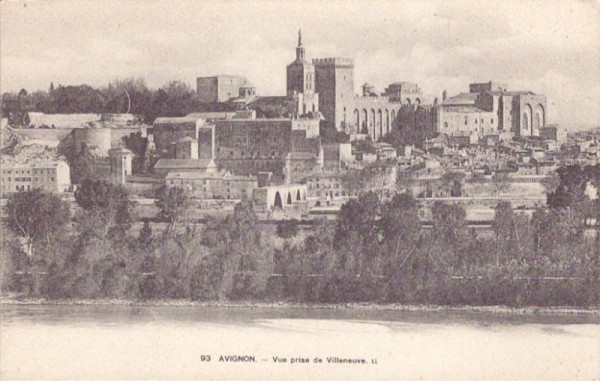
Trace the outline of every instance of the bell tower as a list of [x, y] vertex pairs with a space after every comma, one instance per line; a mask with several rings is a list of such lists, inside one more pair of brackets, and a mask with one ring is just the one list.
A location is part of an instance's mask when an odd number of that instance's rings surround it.
[[303, 46], [302, 45], [302, 37], [301, 30], [299, 30], [298, 33], [298, 44], [296, 50], [296, 60], [299, 61], [304, 61], [305, 59], [305, 50]]
[[313, 64], [305, 59], [305, 49], [302, 43], [302, 34], [300, 29], [298, 32], [298, 43], [296, 49], [296, 58], [292, 63], [287, 66], [287, 95], [292, 96], [295, 94], [309, 94], [314, 93], [314, 84], [315, 80], [314, 73], [314, 68]]

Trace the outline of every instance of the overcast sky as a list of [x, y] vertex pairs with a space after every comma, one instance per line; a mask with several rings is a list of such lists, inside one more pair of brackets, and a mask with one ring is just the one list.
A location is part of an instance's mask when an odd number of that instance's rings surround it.
[[20, 1], [0, 4], [0, 90], [8, 91], [47, 89], [50, 83], [103, 85], [116, 78], [136, 76], [145, 78], [150, 87], [158, 87], [175, 78], [193, 85], [196, 77], [220, 74], [246, 75], [261, 95], [285, 94], [285, 66], [294, 59], [298, 28], [302, 30], [308, 58], [341, 56], [355, 58], [355, 92], [366, 80], [382, 92], [387, 84], [400, 80], [417, 82], [425, 93], [440, 97], [444, 88], [451, 95], [468, 90], [469, 82], [494, 80], [507, 83], [510, 90], [527, 90], [548, 95], [549, 122], [595, 123], [600, 121], [600, 5], [596, 0], [584, 1], [418, 1], [335, 3], [328, 1], [261, 2], [137, 1]]

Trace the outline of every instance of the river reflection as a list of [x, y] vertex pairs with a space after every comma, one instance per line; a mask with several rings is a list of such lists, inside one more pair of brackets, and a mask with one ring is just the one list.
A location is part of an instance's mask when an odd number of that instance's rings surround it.
[[[1, 312], [0, 379], [196, 379], [203, 380], [274, 379], [396, 380], [400, 379], [437, 380], [495, 379], [502, 380], [594, 380], [600, 375], [600, 318], [598, 314], [513, 314], [439, 310], [429, 311], [410, 311], [351, 309], [139, 306], [26, 306], [4, 305]], [[364, 359], [367, 365], [327, 363], [333, 357]], [[251, 358], [251, 362], [224, 362], [221, 358]], [[292, 358], [309, 362], [291, 364]], [[202, 361], [200, 356], [210, 356], [210, 361]], [[274, 357], [288, 360], [280, 363], [274, 361]], [[315, 362], [319, 357], [324, 363]]]

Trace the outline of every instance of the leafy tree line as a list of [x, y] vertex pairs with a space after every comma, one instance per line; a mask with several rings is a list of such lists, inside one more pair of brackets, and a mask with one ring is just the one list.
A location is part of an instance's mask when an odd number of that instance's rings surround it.
[[[223, 218], [215, 218], [202, 225], [184, 223], [191, 202], [183, 189], [165, 188], [158, 191], [156, 204], [165, 223], [146, 223], [134, 230], [135, 208], [124, 189], [99, 180], [85, 179], [76, 194], [76, 205], [71, 207], [58, 197], [38, 190], [16, 194], [6, 204], [2, 248], [3, 289], [29, 296], [52, 298], [96, 298], [230, 300], [285, 300], [305, 302], [359, 302], [498, 305], [556, 305], [591, 306], [600, 304], [600, 236], [586, 234], [586, 222], [589, 217], [600, 219], [600, 201], [583, 197], [577, 202], [578, 187], [568, 186], [578, 169], [565, 169], [556, 192], [566, 192], [564, 204], [554, 204], [554, 196], [548, 195], [548, 205], [539, 205], [531, 216], [516, 213], [508, 202], [499, 202], [490, 231], [476, 230], [467, 227], [464, 208], [459, 204], [437, 202], [432, 206], [432, 226], [423, 228], [418, 219], [419, 204], [410, 194], [397, 194], [385, 201], [368, 191], [343, 206], [336, 221], [319, 220], [310, 228], [300, 228], [296, 221], [288, 221], [277, 226], [261, 225], [249, 202], [237, 205], [233, 214]], [[586, 203], [586, 210], [580, 208], [578, 202]], [[585, 172], [592, 177], [596, 172]]]
[[7, 92], [2, 94], [2, 117], [8, 118], [11, 125], [16, 126], [27, 126], [30, 122], [27, 118], [27, 113], [33, 111], [51, 114], [60, 113], [124, 113], [128, 112], [138, 116], [141, 122], [152, 123], [157, 116], [183, 116], [192, 112], [205, 111], [211, 111], [219, 105], [204, 104], [199, 101], [194, 90], [184, 82], [178, 81], [172, 81], [157, 89], [150, 88], [142, 78], [128, 78], [111, 81], [108, 85], [98, 88], [87, 85], [71, 85], [67, 86], [51, 84], [48, 91], [41, 90], [30, 93], [25, 89], [21, 89], [18, 93]]

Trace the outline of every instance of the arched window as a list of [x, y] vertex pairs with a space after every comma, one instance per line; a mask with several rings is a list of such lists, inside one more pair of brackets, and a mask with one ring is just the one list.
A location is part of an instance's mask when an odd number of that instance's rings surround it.
[[282, 209], [282, 202], [281, 197], [279, 192], [276, 192], [274, 202], [274, 207], [277, 208]]

